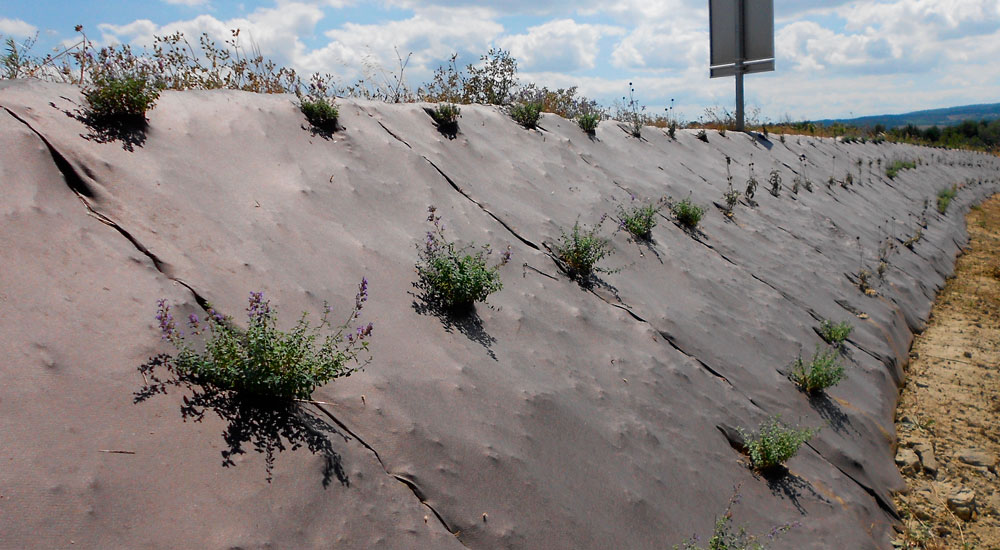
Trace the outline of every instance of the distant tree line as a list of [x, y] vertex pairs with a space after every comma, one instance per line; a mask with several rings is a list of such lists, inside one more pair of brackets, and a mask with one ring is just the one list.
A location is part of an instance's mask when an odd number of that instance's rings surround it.
[[927, 144], [958, 148], [978, 148], [990, 150], [1000, 149], [1000, 119], [988, 120], [984, 119], [979, 121], [966, 120], [956, 125], [943, 127], [933, 126], [922, 129], [912, 124], [891, 129], [886, 133], [893, 138], [900, 140], [921, 142]]

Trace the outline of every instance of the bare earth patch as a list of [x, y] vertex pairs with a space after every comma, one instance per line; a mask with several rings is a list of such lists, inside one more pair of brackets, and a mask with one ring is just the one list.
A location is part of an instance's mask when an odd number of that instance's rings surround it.
[[972, 209], [967, 219], [970, 245], [957, 262], [955, 277], [949, 280], [937, 299], [926, 331], [914, 340], [907, 377], [896, 412], [896, 426], [900, 440], [896, 460], [906, 480], [909, 490], [894, 497], [904, 522], [903, 531], [892, 544], [896, 548], [1000, 550], [1000, 481], [997, 476], [1000, 453], [1000, 194]]

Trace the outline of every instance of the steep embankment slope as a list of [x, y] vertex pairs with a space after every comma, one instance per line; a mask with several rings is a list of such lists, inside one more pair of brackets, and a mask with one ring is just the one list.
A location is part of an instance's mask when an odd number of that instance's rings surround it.
[[[34, 82], [0, 83], [0, 179], [4, 188], [0, 285], [0, 383], [2, 544], [12, 547], [177, 547], [512, 548], [664, 548], [695, 532], [706, 534], [737, 484], [744, 498], [736, 517], [759, 531], [798, 520], [776, 547], [884, 548], [894, 517], [890, 492], [904, 486], [893, 463], [893, 407], [908, 347], [965, 236], [961, 214], [974, 202], [998, 190], [996, 159], [979, 154], [790, 137], [785, 144], [712, 133], [707, 144], [682, 131], [676, 141], [649, 127], [638, 141], [609, 121], [589, 140], [573, 123], [547, 114], [539, 132], [523, 130], [493, 107], [464, 107], [457, 140], [442, 138], [420, 106], [341, 101], [342, 130], [328, 139], [311, 134], [290, 98], [220, 91], [165, 93], [150, 115], [150, 128], [129, 146], [101, 140], [71, 115], [81, 100], [75, 88]], [[223, 402], [208, 408], [200, 422], [182, 422], [188, 388], [132, 404], [143, 380], [136, 367], [169, 347], [159, 340], [152, 315], [158, 297], [182, 304], [179, 319], [208, 302], [239, 319], [249, 290], [263, 290], [290, 324], [300, 311], [319, 311], [325, 298], [345, 316], [362, 275], [370, 280], [371, 296], [364, 318], [375, 321], [374, 362], [361, 374], [323, 387], [299, 417], [249, 420]], [[695, 236], [661, 218], [650, 249], [616, 234], [607, 267], [623, 267], [590, 292], [561, 273], [546, 251], [575, 220], [589, 224], [631, 200], [670, 195], [708, 205], [722, 200], [727, 154], [739, 183], [751, 161], [761, 182], [776, 168], [786, 182], [778, 198], [759, 188], [755, 209], [741, 203], [732, 222], [712, 206]], [[467, 320], [447, 320], [426, 311], [415, 294], [413, 267], [430, 203], [437, 206], [455, 239], [513, 246], [515, 262], [505, 270], [505, 288]], [[775, 413], [791, 423], [826, 427], [789, 463], [790, 475], [769, 481], [753, 474], [726, 437]], [[821, 400], [808, 400], [786, 377], [791, 362], [821, 342], [813, 328], [824, 318], [853, 320], [847, 379]], [[912, 251], [897, 245], [876, 297], [864, 296], [854, 282], [860, 259], [874, 272], [881, 243], [908, 238], [926, 211], [927, 226]], [[278, 433], [305, 447], [275, 454], [272, 483], [267, 481], [261, 449]], [[922, 164], [888, 181], [868, 160], [921, 159]], [[933, 210], [935, 191], [956, 182], [962, 186], [946, 217]], [[789, 191], [802, 153], [815, 191]], [[220, 453], [247, 439], [231, 467], [220, 467]], [[854, 184], [829, 188], [819, 182], [851, 170]], [[324, 470], [342, 468], [345, 482], [323, 486]]]

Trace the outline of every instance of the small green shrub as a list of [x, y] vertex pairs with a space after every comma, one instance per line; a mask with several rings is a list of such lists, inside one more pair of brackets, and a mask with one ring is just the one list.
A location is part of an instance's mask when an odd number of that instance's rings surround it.
[[594, 135], [601, 119], [601, 114], [598, 112], [591, 112], [587, 113], [583, 113], [577, 117], [577, 122], [580, 128], [589, 135]]
[[854, 327], [848, 322], [833, 323], [831, 320], [823, 320], [820, 325], [819, 331], [820, 335], [828, 344], [835, 345], [840, 345], [848, 338]]
[[515, 105], [510, 108], [511, 117], [519, 124], [528, 129], [535, 129], [541, 116], [541, 109], [542, 105], [539, 103], [529, 102]]
[[300, 100], [300, 109], [310, 124], [316, 129], [327, 132], [333, 132], [336, 128], [339, 111], [333, 102], [325, 97], [303, 96]]
[[619, 224], [620, 228], [625, 230], [637, 240], [647, 241], [651, 239], [651, 232], [657, 223], [656, 216], [662, 206], [661, 204], [642, 204], [627, 209], [620, 205], [618, 206], [619, 216]]
[[442, 126], [452, 125], [456, 124], [461, 112], [460, 107], [452, 103], [439, 103], [432, 112], [432, 117], [436, 123]]
[[844, 377], [844, 367], [838, 363], [837, 353], [833, 350], [822, 351], [818, 349], [807, 366], [801, 356], [797, 358], [791, 372], [791, 378], [805, 391], [811, 393], [817, 393], [840, 382]]
[[681, 201], [674, 203], [671, 208], [672, 213], [681, 224], [685, 227], [692, 229], [696, 228], [703, 217], [705, 212], [704, 208], [693, 203], [689, 197]]
[[886, 166], [886, 176], [893, 180], [899, 172], [905, 169], [915, 169], [917, 165], [913, 162], [900, 160], [896, 160]]
[[499, 262], [489, 267], [487, 259], [493, 252], [489, 244], [477, 247], [473, 244], [460, 248], [454, 243], [448, 240], [444, 234], [445, 228], [434, 206], [429, 206], [427, 221], [433, 224], [433, 230], [428, 232], [422, 247], [418, 245], [419, 261], [415, 267], [420, 278], [418, 287], [425, 291], [429, 300], [442, 306], [447, 310], [456, 311], [469, 308], [476, 302], [484, 302], [489, 295], [502, 289], [502, 285], [499, 269], [510, 261], [511, 254], [509, 246], [500, 256]]
[[578, 221], [574, 223], [572, 230], [568, 233], [563, 231], [559, 242], [555, 247], [555, 253], [558, 259], [564, 263], [571, 277], [581, 281], [587, 281], [594, 271], [603, 271], [596, 267], [596, 263], [611, 254], [610, 244], [608, 240], [597, 235], [606, 216], [602, 216], [601, 220], [593, 227], [588, 230], [582, 229]]
[[99, 122], [144, 122], [146, 112], [153, 108], [160, 92], [160, 86], [149, 78], [131, 75], [113, 76], [108, 74], [98, 73], [90, 85], [83, 90], [83, 94], [88, 103], [89, 115]]
[[946, 213], [947, 209], [951, 202], [957, 194], [957, 190], [955, 186], [939, 190], [937, 197], [937, 209], [942, 214]]
[[756, 432], [749, 434], [742, 429], [738, 430], [743, 438], [753, 468], [758, 471], [764, 472], [778, 468], [795, 455], [801, 446], [813, 437], [817, 430], [808, 428], [798, 429], [790, 428], [781, 423], [779, 416], [773, 416], [763, 421]]
[[355, 307], [347, 321], [317, 343], [323, 329], [331, 327], [328, 318], [331, 309], [326, 308], [317, 327], [311, 327], [305, 312], [291, 331], [283, 332], [277, 328], [276, 313], [260, 292], [252, 292], [249, 297], [247, 329], [242, 330], [212, 309], [204, 319], [192, 314], [187, 321], [193, 335], [210, 334], [202, 352], [196, 350], [177, 327], [166, 300], [159, 300], [157, 318], [163, 339], [170, 341], [179, 352], [169, 367], [182, 377], [189, 377], [198, 384], [249, 395], [286, 399], [308, 399], [316, 388], [336, 378], [346, 377], [363, 368], [371, 360], [359, 361], [359, 356], [368, 349], [368, 341], [373, 329], [371, 322], [350, 331], [349, 325], [357, 320], [367, 297], [367, 281], [363, 278], [356, 298]]

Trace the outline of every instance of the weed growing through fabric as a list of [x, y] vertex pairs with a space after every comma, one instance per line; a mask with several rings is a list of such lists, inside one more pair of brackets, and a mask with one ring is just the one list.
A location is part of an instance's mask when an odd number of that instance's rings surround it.
[[[330, 308], [326, 306], [317, 326], [312, 327], [305, 312], [291, 331], [285, 332], [277, 329], [277, 313], [259, 291], [250, 293], [247, 310], [248, 324], [245, 330], [236, 327], [230, 319], [210, 310], [204, 320], [193, 314], [186, 321], [193, 335], [209, 334], [203, 351], [197, 351], [178, 328], [166, 300], [159, 300], [156, 318], [163, 338], [173, 344], [179, 353], [167, 365], [168, 369], [203, 386], [225, 391], [234, 391], [240, 394], [281, 399], [309, 399], [314, 389], [334, 379], [348, 376], [362, 369], [372, 358], [360, 359], [368, 350], [368, 340], [374, 330], [371, 322], [351, 330], [350, 325], [357, 321], [368, 297], [367, 280], [361, 279], [353, 311], [341, 326], [332, 327], [329, 321]], [[326, 328], [331, 333], [322, 336]]]
[[914, 248], [915, 244], [921, 240], [923, 235], [922, 228], [918, 227], [914, 233], [914, 234], [904, 241], [904, 246], [911, 250], [915, 249]]
[[154, 107], [162, 86], [147, 76], [131, 74], [115, 74], [109, 71], [102, 71], [94, 74], [92, 81], [82, 92], [88, 104], [88, 113], [97, 123], [145, 123], [145, 113]]
[[775, 197], [779, 197], [780, 195], [782, 179], [780, 174], [778, 170], [772, 170], [769, 175], [768, 183], [770, 187], [769, 190], [770, 194]]
[[798, 525], [794, 523], [785, 524], [775, 527], [766, 535], [759, 536], [749, 534], [745, 526], [735, 527], [733, 523], [733, 507], [740, 502], [739, 487], [736, 487], [732, 496], [729, 501], [724, 513], [716, 518], [712, 535], [707, 546], [701, 546], [697, 534], [678, 545], [673, 545], [673, 550], [767, 550], [769, 542]]
[[601, 114], [598, 112], [591, 112], [587, 113], [583, 113], [577, 117], [577, 122], [580, 128], [586, 133], [591, 136], [595, 135], [599, 123], [601, 119]]
[[431, 115], [435, 122], [442, 126], [456, 124], [461, 112], [461, 110], [459, 106], [453, 103], [439, 103], [433, 110]]
[[416, 266], [420, 281], [417, 286], [426, 292], [429, 299], [452, 311], [466, 310], [478, 302], [485, 301], [489, 295], [502, 289], [499, 269], [509, 262], [511, 255], [510, 246], [501, 254], [496, 264], [490, 266], [487, 261], [493, 252], [489, 244], [478, 247], [472, 244], [460, 248], [445, 237], [445, 227], [434, 206], [429, 206], [427, 221], [433, 225], [433, 229], [427, 232], [423, 246], [418, 245], [419, 261]]
[[732, 218], [734, 210], [740, 198], [740, 193], [733, 188], [733, 177], [730, 168], [732, 158], [725, 155], [727, 176], [727, 185], [728, 189], [724, 192], [723, 197], [724, 203], [725, 205], [723, 209], [724, 213], [727, 217]]
[[954, 185], [949, 188], [940, 189], [937, 195], [937, 208], [940, 214], [945, 214], [951, 202], [957, 194], [957, 189]]
[[915, 169], [917, 165], [911, 161], [896, 160], [886, 166], [886, 176], [893, 180], [898, 174], [901, 171], [905, 169]]
[[781, 423], [779, 416], [773, 416], [762, 422], [757, 431], [750, 433], [745, 432], [741, 427], [737, 429], [743, 438], [753, 469], [763, 473], [775, 470], [796, 454], [800, 447], [814, 436], [817, 430], [809, 428], [791, 428]]
[[747, 201], [753, 201], [753, 197], [757, 194], [757, 178], [753, 174], [753, 161], [747, 165], [747, 187], [744, 193], [747, 197]]
[[559, 242], [555, 247], [555, 253], [558, 259], [565, 264], [566, 269], [570, 276], [582, 282], [587, 282], [595, 271], [610, 272], [596, 267], [597, 262], [610, 255], [612, 251], [608, 240], [597, 235], [607, 215], [603, 215], [599, 222], [589, 229], [581, 228], [579, 221], [575, 222], [573, 227], [569, 232], [563, 231]]
[[707, 133], [705, 129], [700, 129], [696, 134], [696, 138], [706, 143], [709, 143]]
[[622, 99], [624, 105], [623, 109], [619, 109], [618, 118], [627, 125], [631, 135], [636, 138], [641, 138], [641, 131], [644, 119], [643, 112], [646, 106], [640, 106], [634, 95], [635, 90], [632, 82], [629, 82], [629, 94], [627, 98], [623, 96]]
[[835, 323], [829, 320], [823, 320], [820, 325], [819, 329], [819, 333], [823, 340], [832, 345], [839, 346], [848, 338], [854, 328], [849, 322], [845, 321], [839, 323]]
[[858, 273], [858, 287], [866, 296], [877, 296], [877, 291], [872, 286], [870, 281], [872, 274], [867, 268], [861, 268]]
[[831, 349], [823, 352], [818, 347], [813, 357], [807, 365], [800, 356], [796, 359], [791, 372], [791, 378], [803, 390], [810, 393], [817, 393], [840, 382], [844, 377], [844, 367], [839, 364], [837, 352]]
[[619, 227], [625, 230], [635, 239], [641, 241], [647, 241], [651, 240], [651, 232], [657, 223], [656, 216], [659, 211], [663, 206], [663, 200], [654, 204], [642, 204], [628, 208], [618, 205], [619, 221]]
[[671, 208], [672, 213], [678, 221], [685, 227], [689, 229], [695, 229], [705, 214], [705, 209], [702, 207], [693, 203], [689, 197], [673, 204]]
[[326, 79], [313, 75], [306, 93], [298, 93], [299, 107], [301, 111], [313, 128], [324, 133], [331, 133], [335, 131], [339, 114], [338, 110], [333, 100], [329, 98]]
[[510, 108], [511, 117], [519, 124], [528, 129], [535, 129], [541, 116], [541, 104], [530, 102], [528, 103], [522, 103], [515, 105]]

